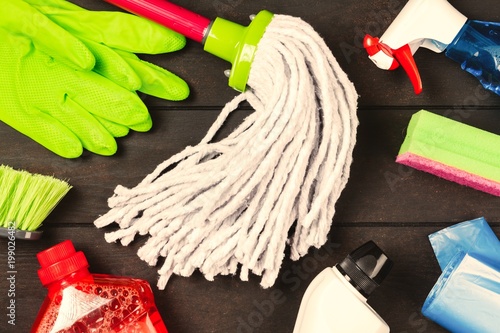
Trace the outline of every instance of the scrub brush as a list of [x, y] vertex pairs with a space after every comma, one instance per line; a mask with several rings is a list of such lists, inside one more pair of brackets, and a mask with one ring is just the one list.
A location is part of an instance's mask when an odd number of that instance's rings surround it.
[[32, 174], [26, 171], [17, 171], [10, 167], [4, 165], [0, 165], [0, 236], [22, 239], [35, 240], [41, 237], [42, 231], [37, 231], [43, 221], [71, 188], [71, 186], [66, 182], [53, 177], [36, 174]]
[[426, 111], [422, 110], [412, 116], [408, 128], [407, 134], [397, 157], [396, 162], [430, 173], [443, 178], [493, 195], [500, 196], [500, 136]]

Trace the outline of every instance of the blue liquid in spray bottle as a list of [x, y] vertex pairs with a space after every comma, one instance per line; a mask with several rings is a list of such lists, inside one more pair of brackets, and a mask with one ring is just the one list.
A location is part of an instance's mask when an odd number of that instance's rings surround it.
[[500, 24], [498, 23], [469, 20], [463, 27], [455, 39], [447, 48], [445, 52], [446, 56], [455, 61], [461, 64], [462, 69], [472, 74], [480, 81], [484, 88], [489, 89], [500, 96]]
[[500, 23], [478, 21], [469, 19], [457, 10], [445, 0], [409, 0], [395, 19], [380, 38], [365, 35], [364, 46], [371, 60], [381, 69], [392, 70], [402, 66], [408, 75], [417, 94], [422, 91], [422, 82], [413, 55], [420, 48], [426, 48], [437, 53], [444, 52], [446, 56], [460, 64], [462, 69], [475, 76], [481, 83], [483, 87], [495, 93], [500, 96]]

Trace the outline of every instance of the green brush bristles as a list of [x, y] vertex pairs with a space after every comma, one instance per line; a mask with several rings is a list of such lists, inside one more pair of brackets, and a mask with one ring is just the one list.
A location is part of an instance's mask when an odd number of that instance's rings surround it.
[[50, 176], [45, 176], [37, 174], [32, 174], [26, 171], [17, 171], [7, 166], [1, 165], [0, 168], [0, 227], [9, 228], [14, 222], [16, 230], [35, 231], [70, 189], [72, 188], [68, 183]]

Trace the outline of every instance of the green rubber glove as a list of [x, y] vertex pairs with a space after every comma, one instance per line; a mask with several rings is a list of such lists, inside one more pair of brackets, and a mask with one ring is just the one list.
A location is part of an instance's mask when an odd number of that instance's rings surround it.
[[[13, 28], [14, 32], [5, 29], [5, 24], [0, 24], [0, 57], [2, 64], [0, 75], [0, 120], [4, 122], [59, 155], [68, 158], [80, 157], [84, 148], [97, 154], [112, 155], [117, 151], [116, 142], [108, 126], [146, 131], [151, 127], [151, 120], [147, 109], [137, 94], [118, 85], [93, 71], [76, 69], [69, 66], [35, 47], [37, 44], [58, 54], [58, 48], [44, 47], [51, 42], [44, 39], [58, 38], [58, 33], [48, 27], [49, 34], [20, 32]], [[18, 0], [1, 1], [3, 5]], [[16, 16], [19, 22], [23, 22], [23, 16]]]
[[189, 89], [186, 83], [179, 77], [153, 64], [141, 60], [133, 53], [150, 54], [159, 54], [171, 52], [182, 49], [186, 43], [185, 37], [156, 23], [137, 16], [125, 13], [112, 11], [90, 11], [64, 0], [25, 0], [53, 21], [79, 39], [91, 50], [96, 59], [95, 71], [129, 90], [138, 90], [146, 94], [165, 99], [177, 101], [185, 99], [189, 94]]
[[95, 59], [93, 55], [90, 51], [81, 41], [53, 22], [37, 10], [22, 0], [0, 0], [2, 17], [0, 21], [0, 26], [14, 34], [24, 36], [32, 40], [37, 49], [46, 53], [69, 66], [86, 70], [91, 70], [95, 64]]

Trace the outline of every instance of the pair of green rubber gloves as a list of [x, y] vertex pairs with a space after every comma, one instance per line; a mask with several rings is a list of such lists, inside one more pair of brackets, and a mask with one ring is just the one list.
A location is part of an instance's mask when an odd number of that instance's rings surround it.
[[185, 99], [189, 93], [189, 88], [182, 79], [158, 66], [140, 60], [134, 53], [157, 54], [175, 51], [184, 47], [186, 38], [174, 32], [142, 18], [127, 13], [90, 11], [64, 0], [0, 0], [1, 15], [0, 26], [0, 57], [1, 61], [0, 80], [0, 120], [62, 157], [73, 158], [80, 156], [85, 149], [97, 154], [108, 156], [118, 151], [115, 138], [127, 135], [130, 130], [145, 132], [151, 128], [152, 120], [146, 107], [135, 91], [174, 101]]

